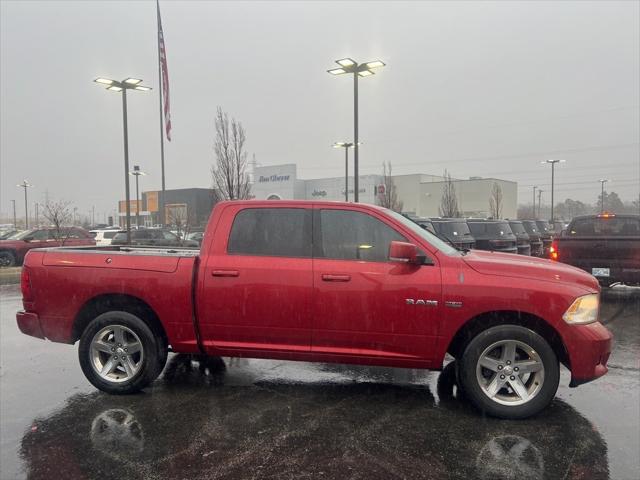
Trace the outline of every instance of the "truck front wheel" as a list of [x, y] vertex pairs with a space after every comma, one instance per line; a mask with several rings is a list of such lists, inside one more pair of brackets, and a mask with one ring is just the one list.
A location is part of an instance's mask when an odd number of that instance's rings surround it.
[[123, 311], [113, 311], [100, 314], [88, 324], [81, 336], [78, 350], [80, 365], [87, 379], [97, 388], [110, 394], [124, 394], [136, 392], [144, 388], [155, 380], [162, 370], [166, 356], [161, 354], [164, 346], [161, 338], [153, 333], [147, 324], [137, 316]]
[[497, 417], [511, 419], [525, 418], [534, 415], [547, 406], [555, 396], [559, 382], [559, 362], [553, 350], [547, 341], [534, 331], [517, 325], [499, 325], [478, 333], [468, 344], [459, 363], [459, 379], [464, 393], [473, 404], [486, 414]]

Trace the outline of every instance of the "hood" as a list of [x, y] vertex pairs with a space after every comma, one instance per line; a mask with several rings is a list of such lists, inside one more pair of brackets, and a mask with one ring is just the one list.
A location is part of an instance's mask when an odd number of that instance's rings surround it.
[[521, 255], [477, 250], [473, 250], [461, 258], [469, 267], [482, 274], [531, 279], [560, 283], [577, 284], [590, 291], [599, 291], [599, 285], [596, 279], [584, 271], [572, 266], [544, 259]]

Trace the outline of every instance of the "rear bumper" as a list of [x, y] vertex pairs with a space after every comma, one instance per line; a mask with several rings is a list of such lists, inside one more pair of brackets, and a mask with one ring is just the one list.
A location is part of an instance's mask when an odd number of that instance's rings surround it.
[[569, 355], [570, 367], [572, 375], [569, 387], [575, 387], [596, 379], [606, 374], [608, 370], [607, 365], [612, 345], [612, 335], [607, 328], [603, 326], [599, 321], [588, 325], [579, 325], [569, 326], [565, 340], [565, 344]]
[[16, 315], [17, 324], [19, 329], [22, 333], [42, 339], [46, 338], [45, 337], [41, 327], [40, 321], [38, 315], [34, 313], [19, 311]]

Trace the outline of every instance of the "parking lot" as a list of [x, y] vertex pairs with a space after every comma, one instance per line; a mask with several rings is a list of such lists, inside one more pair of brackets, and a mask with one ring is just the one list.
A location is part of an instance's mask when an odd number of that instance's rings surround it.
[[1, 290], [1, 370], [0, 379], [1, 449], [0, 478], [54, 479], [115, 478], [313, 478], [554, 479], [638, 479], [640, 442], [640, 295], [629, 290], [610, 292], [603, 298], [602, 319], [616, 336], [608, 376], [576, 389], [568, 389], [569, 373], [564, 368], [557, 398], [541, 415], [524, 421], [508, 421], [482, 417], [456, 396], [448, 368], [441, 372], [274, 361], [227, 359], [200, 360], [182, 355], [172, 355], [161, 378], [142, 395], [112, 396], [97, 391], [87, 383], [78, 366], [76, 347], [46, 342], [20, 334], [15, 324], [15, 313], [20, 307], [19, 285], [2, 285]]

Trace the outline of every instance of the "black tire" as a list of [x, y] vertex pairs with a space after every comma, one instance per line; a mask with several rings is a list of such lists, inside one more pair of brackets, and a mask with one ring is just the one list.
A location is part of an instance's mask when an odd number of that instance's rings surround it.
[[[126, 394], [138, 392], [153, 382], [159, 375], [164, 367], [167, 357], [166, 346], [160, 336], [153, 332], [147, 324], [140, 318], [130, 313], [122, 311], [111, 311], [99, 315], [87, 325], [80, 338], [78, 353], [81, 368], [86, 377], [96, 388], [111, 394]], [[114, 371], [113, 375], [127, 375], [123, 380], [107, 379], [100, 375], [96, 369], [92, 348], [92, 342], [98, 333], [109, 329], [111, 327], [118, 328], [122, 327], [136, 336], [141, 346], [140, 354], [128, 355], [132, 358], [137, 355], [137, 368], [131, 376], [124, 372], [124, 366], [122, 362], [115, 362], [118, 366]], [[110, 356], [124, 354], [121, 348], [119, 353], [99, 353], [107, 361]], [[112, 347], [117, 347], [114, 342]]]
[[[462, 356], [458, 361], [459, 369], [458, 374], [460, 383], [466, 398], [470, 400], [472, 404], [484, 413], [491, 416], [508, 419], [520, 419], [532, 416], [544, 409], [554, 399], [559, 383], [559, 362], [553, 350], [544, 338], [532, 330], [516, 325], [499, 325], [478, 333], [467, 345]], [[484, 379], [483, 374], [488, 377], [486, 381], [501, 375], [483, 369], [477, 370], [480, 358], [487, 349], [501, 342], [518, 342], [533, 349], [544, 369], [541, 375], [530, 374], [531, 377], [520, 374], [516, 377], [507, 374], [507, 384], [498, 392], [504, 392], [492, 398], [484, 390], [479, 376]], [[518, 382], [518, 378], [525, 378], [534, 393], [527, 401], [523, 400], [526, 395], [518, 396], [511, 386], [510, 377]], [[525, 403], [515, 404], [503, 404], [508, 398]], [[502, 364], [498, 368], [507, 369]], [[506, 369], [500, 371], [506, 373]]]
[[0, 267], [12, 267], [17, 265], [15, 254], [10, 251], [6, 250], [4, 251], [0, 251]]

